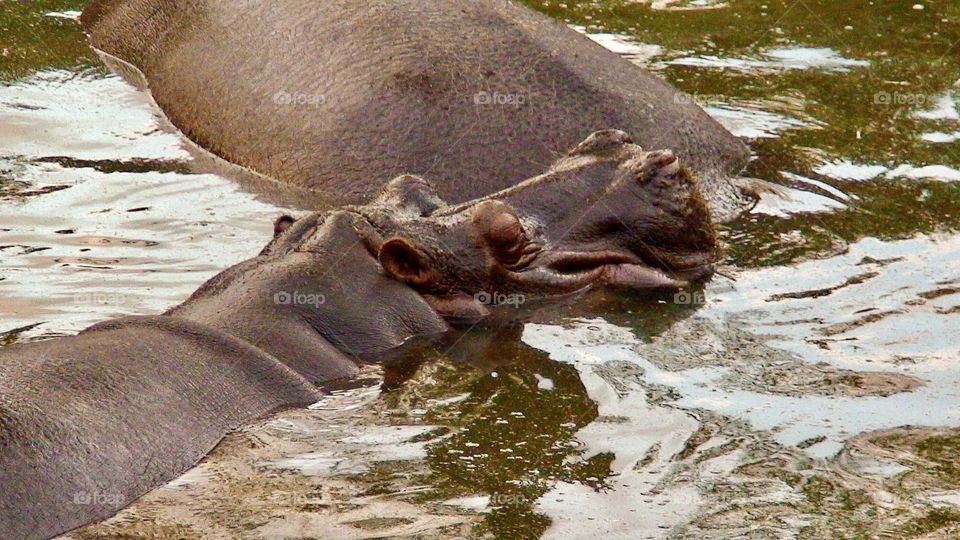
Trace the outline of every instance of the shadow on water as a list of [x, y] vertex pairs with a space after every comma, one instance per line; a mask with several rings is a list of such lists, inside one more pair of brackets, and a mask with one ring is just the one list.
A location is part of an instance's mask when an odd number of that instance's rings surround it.
[[[419, 369], [411, 373], [408, 365], [403, 366], [408, 384], [413, 381], [417, 390], [402, 385], [384, 397], [387, 402], [397, 401], [396, 406], [416, 407], [420, 400], [431, 397], [430, 388], [435, 387], [445, 399], [453, 395], [467, 396], [463, 400], [447, 406], [432, 407], [424, 417], [427, 422], [448, 426], [454, 433], [428, 448], [428, 460], [432, 473], [430, 499], [441, 500], [489, 493], [493, 509], [484, 523], [499, 537], [534, 537], [548, 525], [548, 520], [532, 511], [534, 502], [557, 480], [602, 482], [610, 456], [600, 456], [573, 466], [566, 461], [580, 446], [573, 438], [575, 432], [596, 418], [596, 406], [585, 394], [577, 372], [570, 367], [550, 361], [547, 355], [520, 342], [520, 324], [509, 324], [502, 328], [491, 328], [454, 337], [452, 346], [444, 343], [410, 351]], [[397, 385], [392, 366], [386, 370], [387, 385]]]
[[[597, 404], [587, 395], [579, 371], [569, 364], [552, 361], [548, 354], [521, 341], [525, 323], [562, 324], [568, 320], [600, 317], [632, 328], [640, 335], [655, 335], [696, 310], [694, 302], [678, 303], [676, 293], [647, 295], [589, 292], [546, 304], [531, 303], [517, 307], [496, 307], [493, 317], [473, 327], [457, 329], [438, 339], [422, 339], [408, 344], [384, 367], [384, 406], [401, 416], [422, 408], [425, 422], [450, 428], [427, 449], [433, 490], [420, 497], [425, 501], [441, 501], [485, 494], [489, 497], [488, 510], [479, 529], [500, 538], [538, 538], [551, 521], [535, 510], [536, 501], [560, 481], [604, 491], [614, 453], [604, 451], [587, 456], [574, 434], [598, 418]], [[678, 293], [683, 298], [697, 298], [701, 290]]]

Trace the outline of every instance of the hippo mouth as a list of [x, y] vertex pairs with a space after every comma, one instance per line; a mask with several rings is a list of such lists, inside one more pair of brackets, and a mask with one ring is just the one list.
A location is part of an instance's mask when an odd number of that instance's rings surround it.
[[704, 279], [713, 273], [714, 267], [710, 256], [674, 257], [668, 264], [661, 259], [657, 264], [653, 264], [634, 254], [609, 251], [587, 252], [556, 251], [542, 253], [526, 268], [510, 272], [509, 279], [524, 289], [547, 291], [554, 293], [572, 292], [594, 286], [599, 286], [635, 290], [674, 290], [686, 287], [692, 281]]

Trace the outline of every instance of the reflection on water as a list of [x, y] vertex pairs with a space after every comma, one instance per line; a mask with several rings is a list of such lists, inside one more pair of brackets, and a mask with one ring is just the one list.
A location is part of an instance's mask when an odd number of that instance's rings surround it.
[[[568, 326], [528, 324], [523, 341], [550, 353], [552, 359], [578, 366], [591, 397], [621, 419], [612, 427], [598, 420], [575, 434], [589, 446], [612, 450], [618, 458], [611, 467], [616, 491], [599, 494], [569, 486], [555, 488], [590, 506], [598, 518], [623, 507], [633, 510], [609, 528], [629, 538], [647, 534], [651, 512], [659, 522], [677, 526], [688, 518], [657, 498], [697, 504], [696, 491], [684, 498], [683, 491], [711, 483], [701, 472], [694, 478], [668, 478], [689, 461], [682, 450], [696, 439], [697, 422], [685, 417], [686, 427], [676, 421], [678, 411], [718, 414], [729, 424], [741, 421], [776, 442], [817, 458], [834, 458], [856, 435], [908, 425], [960, 428], [960, 336], [960, 235], [934, 238], [923, 237], [888, 243], [866, 238], [840, 257], [807, 262], [796, 266], [743, 272], [736, 282], [715, 282], [706, 290], [697, 314], [646, 343], [627, 330], [600, 319], [574, 321]], [[574, 538], [579, 525], [570, 522], [571, 510], [547, 496], [539, 503], [558, 523], [551, 532], [558, 537]], [[655, 486], [636, 480], [637, 469], [655, 477], [668, 479]], [[727, 475], [737, 460], [733, 447], [725, 449]], [[802, 490], [786, 489], [785, 496], [802, 497]], [[636, 462], [651, 454], [655, 459], [639, 467]], [[590, 514], [577, 503], [573, 515]], [[614, 464], [626, 458], [630, 465], [618, 468]], [[951, 482], [933, 487], [960, 487]], [[651, 396], [662, 396], [650, 405]]]
[[[811, 255], [827, 255], [865, 236], [891, 238], [958, 227], [960, 193], [955, 182], [960, 165], [960, 145], [951, 135], [960, 129], [956, 106], [960, 69], [957, 52], [960, 40], [960, 4], [939, 2], [914, 11], [910, 2], [861, 5], [823, 0], [792, 2], [735, 1], [720, 9], [669, 11], [653, 9], [641, 2], [602, 1], [557, 3], [528, 0], [529, 5], [591, 32], [616, 35], [617, 50], [630, 51], [623, 43], [654, 44], [660, 49], [655, 58], [641, 60], [716, 115], [719, 120], [751, 140], [756, 156], [746, 174], [771, 181], [791, 183], [785, 174], [795, 174], [832, 185], [859, 198], [859, 203], [845, 211], [810, 219], [800, 214], [791, 218], [743, 220], [733, 225], [731, 255], [742, 266], [780, 264]], [[844, 174], [834, 175], [822, 165], [839, 162], [884, 169], [860, 182]], [[800, 242], [783, 249], [777, 239], [795, 230], [803, 233]]]
[[[659, 1], [526, 2], [590, 35], [595, 41], [660, 74], [750, 144], [755, 154], [746, 175], [803, 191], [769, 188], [760, 206], [725, 230], [727, 275], [683, 297], [592, 295], [501, 314], [505, 320], [447, 336], [443, 342], [412, 344], [397, 363], [375, 376], [382, 388], [351, 405], [331, 398], [344, 412], [296, 411], [230, 439], [201, 470], [206, 487], [188, 472], [185, 486], [175, 483], [149, 496], [138, 521], [118, 520], [99, 533], [227, 530], [306, 535], [333, 530], [347, 537], [400, 534], [489, 533], [497, 537], [582, 537], [584, 531], [628, 538], [750, 534], [785, 537], [919, 536], [960, 523], [942, 501], [955, 501], [960, 481], [943, 459], [957, 444], [960, 336], [960, 243], [960, 112], [960, 3], [877, 2]], [[0, 182], [0, 332], [41, 322], [27, 336], [71, 333], [94, 321], [125, 313], [155, 313], [179, 301], [212, 274], [258, 251], [279, 208], [256, 200], [219, 175], [199, 174], [190, 152], [153, 117], [147, 100], [99, 67], [72, 19], [81, 1], [0, 2]], [[905, 423], [946, 428], [934, 433], [896, 430]], [[289, 501], [257, 499], [268, 490], [295, 493]], [[905, 474], [914, 482], [905, 489], [890, 479]]]
[[845, 58], [834, 50], [827, 48], [793, 47], [771, 49], [760, 53], [760, 58], [738, 58], [711, 56], [686, 56], [667, 61], [667, 65], [731, 69], [749, 73], [784, 70], [818, 70], [828, 72], [845, 72], [858, 67], [869, 67], [869, 61]]
[[232, 181], [210, 174], [190, 174], [190, 157], [177, 136], [160, 130], [146, 98], [115, 76], [91, 70], [71, 71], [45, 71], [0, 89], [0, 170], [8, 178], [0, 213], [0, 290], [4, 300], [0, 313], [0, 332], [32, 325], [29, 335], [71, 334], [97, 321], [120, 315], [158, 313], [185, 299], [201, 282], [230, 265], [254, 255], [270, 237], [272, 221], [281, 210], [240, 191]]
[[[954, 284], [960, 277], [956, 231], [960, 214], [958, 122], [955, 92], [960, 70], [950, 48], [960, 41], [960, 11], [955, 4], [928, 6], [921, 16], [908, 5], [871, 4], [867, 12], [834, 2], [790, 3], [732, 2], [728, 8], [664, 13], [639, 3], [601, 2], [559, 4], [532, 0], [527, 3], [598, 35], [594, 40], [665, 76], [739, 136], [749, 139], [756, 155], [747, 174], [809, 191], [785, 197], [767, 194], [759, 208], [728, 231], [729, 262], [743, 269], [735, 283], [718, 277], [705, 293], [708, 302], [695, 309], [696, 316], [659, 307], [643, 317], [606, 314], [604, 318], [632, 328], [626, 333], [602, 320], [564, 327], [527, 325], [524, 340], [577, 367], [601, 417], [575, 433], [588, 449], [581, 457], [609, 451], [614, 459], [605, 482], [614, 492], [593, 492], [588, 482], [558, 483], [536, 505], [555, 521], [548, 536], [575, 538], [584, 526], [625, 537], [660, 537], [687, 518], [671, 509], [669, 493], [691, 504], [709, 483], [700, 464], [696, 481], [677, 476], [703, 451], [703, 464], [726, 456], [726, 462], [711, 465], [720, 476], [730, 476], [739, 458], [722, 435], [701, 433], [721, 417], [772, 433], [771, 440], [815, 457], [831, 457], [849, 439], [863, 432], [908, 424], [957, 426], [958, 382], [952, 360], [960, 353], [960, 323]], [[778, 494], [779, 504], [842, 524], [805, 481]], [[953, 523], [935, 514], [907, 524], [874, 525], [908, 534]], [[642, 440], [657, 425], [669, 425], [678, 408], [700, 419], [700, 427], [679, 428]], [[637, 470], [657, 480], [657, 487], [634, 480]], [[695, 450], [678, 451], [669, 437], [678, 436]], [[641, 352], [652, 348], [659, 353], [652, 364]], [[794, 534], [801, 525], [781, 527], [777, 534]], [[615, 411], [616, 423], [603, 420], [604, 410]], [[702, 531], [730, 530], [714, 523]], [[824, 261], [794, 264], [819, 255]], [[922, 504], [902, 514], [922, 513]]]
[[[745, 417], [759, 429], [775, 429], [777, 441], [793, 445], [816, 437], [819, 442], [806, 448], [813, 456], [834, 456], [847, 436], [858, 432], [904, 425], [960, 425], [960, 410], [942, 404], [960, 404], [960, 373], [954, 360], [960, 355], [960, 341], [955, 333], [960, 305], [960, 236], [935, 239], [923, 237], [888, 244], [868, 239], [851, 247], [850, 253], [836, 258], [804, 263], [797, 266], [739, 274], [737, 283], [716, 283], [706, 290], [704, 307], [693, 318], [681, 322], [647, 346], [605, 322], [579, 323], [575, 328], [595, 327], [618, 333], [616, 339], [570, 333], [558, 327], [528, 326], [525, 341], [557, 354], [568, 349], [564, 342], [616, 344], [609, 356], [628, 358], [646, 368], [648, 381], [675, 387], [678, 391], [678, 406], [708, 409], [736, 417]], [[704, 358], [704, 351], [722, 342], [731, 325], [752, 334], [782, 353], [776, 361], [782, 363], [798, 358], [805, 363], [848, 370], [899, 373], [923, 380], [921, 388], [879, 399], [814, 396], [802, 391], [774, 397], [772, 380], [759, 387], [750, 379], [768, 358], [750, 358], [751, 349], [740, 343], [735, 364], [714, 347], [717, 358]], [[668, 347], [682, 359], [669, 359], [657, 353], [653, 363], [643, 355], [649, 347], [654, 353]], [[605, 357], [602, 347], [583, 355]]]

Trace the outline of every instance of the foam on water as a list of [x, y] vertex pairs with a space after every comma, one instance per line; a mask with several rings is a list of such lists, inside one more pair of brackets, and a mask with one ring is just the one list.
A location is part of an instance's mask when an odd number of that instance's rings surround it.
[[880, 165], [861, 164], [855, 163], [845, 159], [840, 159], [821, 163], [814, 168], [814, 171], [822, 175], [842, 180], [859, 181], [864, 181], [871, 180], [887, 172], [887, 167]]
[[177, 135], [160, 131], [156, 116], [146, 96], [138, 92], [114, 75], [104, 76], [92, 71], [82, 72], [52, 70], [38, 73], [22, 82], [0, 88], [0, 159], [60, 156], [89, 160], [116, 160], [143, 159], [182, 160], [190, 157]]
[[953, 91], [948, 91], [937, 96], [934, 100], [932, 106], [914, 113], [914, 116], [921, 119], [943, 121], [955, 121], [960, 120], [960, 109], [958, 109], [956, 98]]
[[836, 187], [824, 182], [806, 177], [786, 171], [781, 171], [780, 173], [783, 177], [801, 184], [806, 184], [820, 189], [843, 201], [851, 201], [859, 198], [855, 196], [852, 196]]
[[960, 131], [950, 133], [940, 132], [931, 132], [922, 134], [921, 139], [925, 141], [938, 144], [951, 143], [960, 140]]
[[[760, 214], [783, 217], [799, 213], [809, 213], [826, 212], [845, 209], [846, 204], [825, 196], [807, 191], [779, 186], [776, 191], [767, 191], [760, 194], [760, 200], [750, 211], [755, 214]], [[827, 184], [809, 179], [787, 172], [781, 171], [781, 175], [797, 182], [817, 186], [844, 200], [850, 200], [849, 196]]]
[[902, 177], [917, 180], [935, 180], [945, 182], [951, 182], [960, 180], [960, 170], [943, 165], [938, 165], [916, 166], [908, 164], [903, 164], [891, 170], [887, 173], [887, 177]]
[[80, 11], [72, 10], [68, 10], [60, 12], [49, 12], [44, 15], [56, 18], [61, 18], [73, 20], [79, 20], [81, 13]]
[[456, 507], [476, 512], [489, 512], [490, 508], [491, 496], [479, 495], [478, 496], [466, 497], [461, 497], [447, 500], [442, 503], [443, 505]]
[[655, 10], [676, 11], [719, 9], [728, 7], [728, 3], [721, 0], [653, 0], [650, 7]]
[[[593, 371], [593, 367], [599, 363], [622, 357], [613, 338], [592, 350], [588, 347], [563, 348], [564, 336], [537, 325], [528, 325], [524, 331], [524, 340], [533, 346], [546, 347], [545, 341], [557, 340], [550, 349], [552, 359], [571, 363], [577, 368], [589, 397], [597, 402], [599, 416], [618, 419], [614, 422], [592, 422], [575, 435], [587, 445], [583, 460], [602, 453], [613, 453], [616, 457], [611, 466], [612, 476], [608, 487], [620, 494], [627, 492], [635, 496], [611, 496], [607, 490], [599, 491], [583, 483], [558, 482], [538, 500], [537, 508], [551, 517], [553, 521], [544, 538], [578, 538], [583, 535], [583, 523], [591, 523], [593, 532], [607, 538], [664, 538], [672, 527], [689, 520], [695, 513], [700, 500], [696, 489], [690, 486], [676, 485], [658, 491], [653, 489], [669, 474], [669, 461], [681, 448], [698, 426], [698, 422], [680, 410], [648, 404], [642, 388], [635, 387], [625, 394]], [[641, 461], [652, 455], [652, 462], [641, 466]]]

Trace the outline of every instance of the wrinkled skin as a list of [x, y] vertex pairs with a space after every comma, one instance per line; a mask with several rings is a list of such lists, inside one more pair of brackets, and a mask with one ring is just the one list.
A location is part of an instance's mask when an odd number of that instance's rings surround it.
[[279, 409], [308, 405], [322, 397], [315, 384], [356, 374], [358, 360], [377, 358], [415, 336], [445, 332], [452, 325], [486, 316], [489, 306], [478, 295], [518, 293], [544, 298], [594, 287], [614, 286], [640, 290], [676, 287], [709, 274], [716, 250], [710, 217], [692, 176], [670, 152], [644, 152], [620, 131], [604, 131], [594, 134], [544, 174], [485, 198], [455, 206], [446, 205], [427, 181], [411, 176], [396, 178], [371, 205], [276, 220], [275, 237], [260, 254], [213, 277], [184, 303], [159, 316], [129, 317], [95, 325], [76, 336], [0, 348], [0, 530], [5, 538], [45, 538], [110, 515], [149, 490], [177, 477], [210, 451], [228, 431]]
[[[310, 193], [319, 193], [334, 206], [367, 203], [385, 181], [406, 172], [429, 178], [444, 201], [459, 203], [498, 191], [539, 173], [593, 131], [614, 127], [628, 132], [645, 148], [672, 148], [700, 179], [715, 219], [728, 220], [751, 201], [740, 190], [734, 178], [748, 162], [749, 149], [689, 99], [652, 74], [614, 54], [562, 24], [512, 1], [494, 0], [92, 0], [81, 18], [93, 46], [110, 56], [108, 64], [148, 88], [167, 118], [197, 145], [229, 161]], [[270, 183], [263, 191], [279, 189]]]

